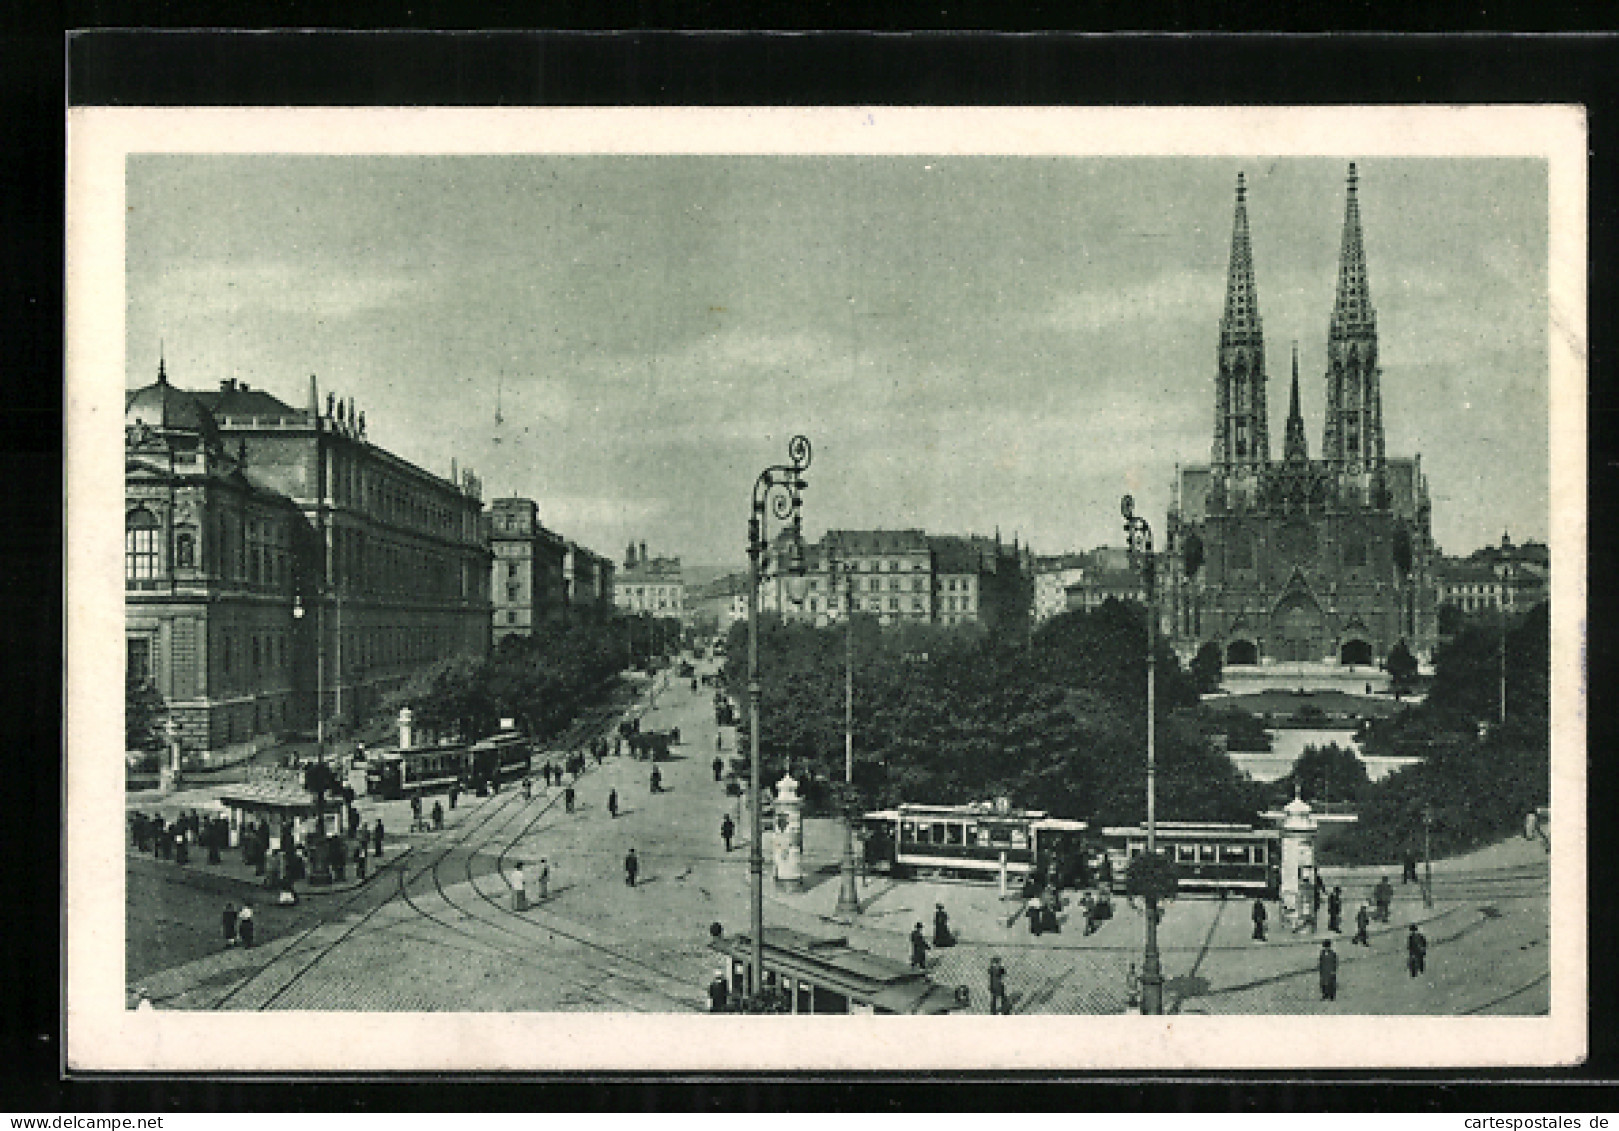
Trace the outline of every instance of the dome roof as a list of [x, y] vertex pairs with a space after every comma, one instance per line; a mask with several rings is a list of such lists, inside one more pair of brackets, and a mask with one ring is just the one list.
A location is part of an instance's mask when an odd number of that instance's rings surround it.
[[154, 384], [126, 393], [125, 426], [142, 424], [156, 432], [186, 432], [198, 434], [207, 446], [218, 446], [221, 442], [221, 435], [213, 416], [198, 397], [169, 384], [161, 361], [158, 378]]

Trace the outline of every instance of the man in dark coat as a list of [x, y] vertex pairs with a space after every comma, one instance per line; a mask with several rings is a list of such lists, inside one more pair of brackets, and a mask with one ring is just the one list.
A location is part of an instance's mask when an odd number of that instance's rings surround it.
[[953, 946], [955, 941], [948, 920], [948, 916], [942, 904], [937, 904], [934, 919], [934, 932], [933, 947], [942, 948]]
[[373, 854], [380, 859], [384, 853], [384, 838], [385, 834], [383, 822], [379, 817], [375, 824], [373, 832]]
[[639, 869], [639, 861], [633, 846], [629, 851], [624, 861], [625, 879], [627, 886], [635, 887]]
[[710, 984], [708, 989], [711, 1013], [725, 1013], [728, 995], [725, 978], [720, 975], [716, 975]]
[[1342, 887], [1334, 887], [1328, 899], [1328, 930], [1337, 933], [1341, 933], [1342, 901]]
[[1321, 995], [1323, 1000], [1335, 1001], [1337, 992], [1337, 977], [1339, 960], [1330, 939], [1323, 942], [1318, 962], [1318, 969]]
[[1417, 870], [1417, 861], [1416, 854], [1410, 850], [1403, 855], [1402, 866], [1402, 886], [1408, 883], [1419, 882]]
[[1268, 913], [1261, 899], [1255, 899], [1251, 914], [1253, 925], [1252, 940], [1257, 941], [1266, 941], [1266, 925], [1268, 917]]
[[244, 904], [238, 916], [237, 923], [237, 931], [243, 948], [250, 948], [254, 945], [255, 933], [254, 912], [251, 904]]
[[1325, 892], [1325, 886], [1318, 872], [1316, 872], [1311, 886], [1311, 899], [1312, 903], [1311, 920], [1313, 924], [1319, 925], [1319, 915]]
[[445, 811], [441, 802], [435, 801], [431, 814], [432, 819], [435, 830], [442, 830], [445, 816]]
[[660, 769], [655, 765], [652, 770], [650, 776], [650, 792], [655, 794], [662, 792], [662, 777]]
[[564, 794], [565, 808], [566, 812], [570, 813], [574, 812], [576, 796], [574, 786], [571, 784], [565, 788]]
[[1408, 956], [1407, 963], [1410, 976], [1414, 978], [1421, 974], [1425, 971], [1425, 959], [1427, 947], [1427, 941], [1416, 924], [1412, 922], [1410, 926], [1407, 941]]
[[1363, 902], [1356, 914], [1356, 922], [1357, 930], [1352, 940], [1352, 944], [1366, 945], [1369, 949], [1369, 926], [1371, 919], [1370, 909]]
[[924, 935], [922, 923], [917, 922], [910, 935], [911, 953], [911, 966], [926, 969], [928, 944]]
[[1385, 875], [1379, 881], [1374, 890], [1374, 897], [1379, 921], [1386, 923], [1390, 921], [1390, 911], [1393, 895], [1393, 889], [1388, 879]]
[[725, 849], [728, 854], [732, 849], [732, 841], [735, 834], [735, 826], [729, 813], [723, 817], [720, 829], [720, 833], [725, 845]]
[[723, 778], [724, 763], [722, 757], [716, 756], [712, 763], [713, 778], [716, 783], [721, 782]]
[[226, 948], [235, 946], [237, 942], [237, 934], [238, 912], [233, 902], [227, 902], [222, 913], [222, 923], [225, 943]]
[[611, 818], [617, 819], [618, 811], [618, 800], [615, 788], [609, 792], [607, 803]]

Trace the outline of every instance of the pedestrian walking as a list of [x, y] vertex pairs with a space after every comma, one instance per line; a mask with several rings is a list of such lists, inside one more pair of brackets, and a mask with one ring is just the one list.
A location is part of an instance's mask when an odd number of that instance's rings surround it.
[[725, 850], [728, 854], [732, 849], [732, 841], [735, 834], [735, 825], [729, 813], [723, 816], [720, 828], [720, 834], [725, 846]]
[[1394, 885], [1389, 882], [1389, 877], [1385, 876], [1377, 882], [1377, 887], [1372, 889], [1372, 897], [1377, 903], [1377, 917], [1379, 922], [1387, 923], [1389, 919], [1389, 905], [1394, 902]]
[[635, 887], [639, 870], [639, 861], [633, 846], [629, 851], [624, 861], [625, 879], [627, 886]]
[[525, 802], [532, 800], [532, 776], [528, 775], [524, 777], [522, 784], [524, 798]]
[[716, 756], [712, 763], [713, 780], [717, 783], [723, 781], [723, 772], [724, 766], [722, 757]]
[[241, 946], [245, 948], [252, 948], [255, 941], [255, 927], [254, 910], [251, 904], [244, 903], [238, 914], [236, 927]]
[[1335, 1001], [1337, 993], [1337, 979], [1339, 958], [1330, 939], [1323, 941], [1318, 961], [1319, 982], [1322, 1000]]
[[380, 859], [384, 853], [384, 823], [379, 817], [373, 829], [373, 854]]
[[445, 811], [441, 802], [435, 801], [431, 814], [433, 823], [435, 830], [442, 830], [445, 817]]
[[988, 969], [990, 1001], [990, 1011], [992, 1015], [999, 1014], [1003, 1015], [1009, 1013], [1005, 982], [1005, 969], [998, 955], [991, 958]]
[[519, 912], [526, 911], [528, 905], [524, 871], [522, 862], [515, 863], [510, 882], [512, 893], [513, 910]]
[[353, 851], [353, 861], [357, 878], [362, 883], [367, 879], [368, 858], [365, 841], [362, 836], [357, 843]]
[[1411, 923], [1407, 939], [1407, 963], [1410, 976], [1414, 978], [1425, 972], [1425, 960], [1428, 942], [1416, 923]]
[[1316, 872], [1311, 886], [1311, 895], [1312, 903], [1311, 920], [1313, 925], [1319, 926], [1320, 910], [1325, 893], [1325, 886], [1318, 871]]
[[538, 895], [539, 901], [543, 902], [548, 899], [549, 890], [550, 870], [547, 859], [541, 858], [537, 879], [538, 883]]
[[1402, 861], [1402, 885], [1419, 882], [1416, 855], [1413, 851], [1408, 850], [1404, 855]]
[[652, 769], [650, 777], [650, 792], [654, 794], [662, 792], [662, 776], [660, 771], [656, 765]]
[[1266, 942], [1266, 925], [1268, 918], [1268, 913], [1261, 899], [1255, 899], [1252, 909], [1251, 915], [1253, 926], [1252, 940]]
[[1352, 940], [1353, 944], [1365, 945], [1369, 948], [1370, 943], [1368, 930], [1371, 919], [1371, 914], [1368, 905], [1363, 902], [1357, 912], [1356, 921], [1357, 930]]
[[595, 759], [598, 767], [602, 766], [606, 751], [606, 747], [605, 740], [602, 740], [595, 750]]
[[423, 815], [423, 802], [421, 794], [417, 793], [413, 793], [410, 799], [411, 810], [415, 821], [420, 822]]
[[612, 789], [609, 793], [607, 803], [611, 818], [616, 819], [619, 807], [616, 789]]
[[460, 783], [458, 782], [451, 786], [448, 796], [449, 804], [449, 809], [453, 811], [456, 808], [461, 791]]
[[227, 902], [222, 913], [222, 922], [224, 938], [224, 944], [227, 948], [234, 947], [237, 943], [237, 928], [239, 913], [233, 902]]
[[935, 905], [933, 947], [938, 948], [952, 947], [956, 943], [949, 925], [948, 916], [942, 903]]
[[1342, 887], [1334, 887], [1328, 899], [1328, 915], [1329, 919], [1328, 928], [1331, 932], [1341, 933], [1342, 903]]
[[708, 991], [711, 1013], [722, 1013], [726, 1012], [728, 992], [725, 978], [723, 974], [716, 974], [709, 984]]
[[927, 964], [927, 953], [929, 946], [923, 932], [923, 924], [917, 921], [910, 935], [911, 955], [911, 966], [925, 969]]
[[1025, 909], [1031, 935], [1037, 936], [1041, 934], [1043, 926], [1043, 901], [1038, 894], [1030, 896], [1027, 900]]
[[574, 812], [576, 796], [574, 787], [570, 784], [564, 791], [565, 811], [570, 814]]

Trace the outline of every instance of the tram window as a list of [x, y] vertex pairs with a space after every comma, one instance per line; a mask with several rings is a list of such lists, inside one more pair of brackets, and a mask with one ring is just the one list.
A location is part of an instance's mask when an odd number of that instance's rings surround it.
[[948, 844], [958, 846], [964, 844], [964, 826], [960, 824], [950, 823], [945, 828]]
[[1011, 844], [1013, 848], [1020, 849], [1027, 848], [1029, 841], [1028, 835], [1026, 831], [1015, 827], [1011, 832]]
[[913, 821], [906, 821], [901, 822], [900, 835], [902, 842], [914, 842], [918, 839], [917, 832], [917, 824]]
[[1252, 857], [1253, 862], [1257, 864], [1262, 864], [1266, 862], [1267, 858], [1267, 846], [1262, 842], [1251, 845]]
[[1175, 846], [1176, 854], [1176, 861], [1182, 863], [1191, 863], [1196, 861], [1196, 846], [1187, 844], [1178, 844]]
[[945, 841], [945, 824], [936, 822], [931, 825], [931, 842], [935, 844], [943, 844]]
[[1199, 861], [1202, 863], [1215, 863], [1217, 855], [1217, 846], [1210, 844], [1198, 845], [1199, 855]]
[[1249, 860], [1249, 849], [1247, 845], [1236, 844], [1221, 846], [1221, 862], [1228, 864], [1247, 864]]
[[989, 843], [996, 844], [1008, 844], [1011, 840], [1011, 830], [1005, 825], [992, 825], [986, 827]]

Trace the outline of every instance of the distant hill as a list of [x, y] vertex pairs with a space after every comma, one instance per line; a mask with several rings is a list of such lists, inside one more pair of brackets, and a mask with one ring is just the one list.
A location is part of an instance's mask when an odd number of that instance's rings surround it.
[[687, 590], [706, 586], [722, 577], [732, 574], [746, 572], [746, 562], [736, 565], [702, 565], [682, 564], [682, 580]]

